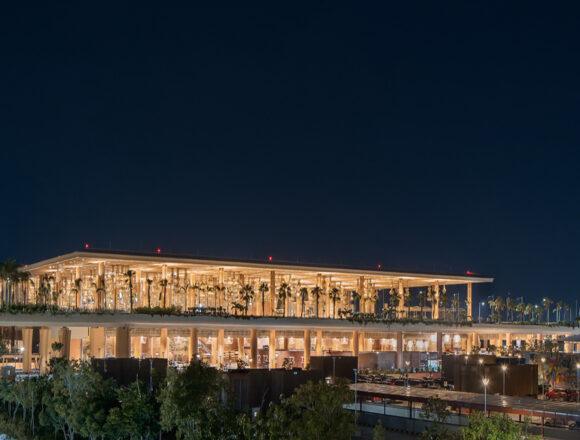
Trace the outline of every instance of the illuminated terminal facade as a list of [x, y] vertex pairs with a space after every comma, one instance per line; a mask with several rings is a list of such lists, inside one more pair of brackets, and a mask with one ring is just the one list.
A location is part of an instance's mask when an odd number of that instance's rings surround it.
[[[360, 360], [372, 358], [375, 364], [400, 368], [406, 365], [418, 367], [420, 362], [436, 362], [442, 353], [471, 353], [475, 347], [532, 345], [545, 338], [560, 338], [576, 333], [578, 329], [541, 326], [480, 324], [472, 321], [472, 285], [478, 283], [490, 283], [493, 279], [475, 275], [453, 275], [398, 272], [341, 267], [328, 267], [270, 261], [263, 262], [84, 249], [27, 266], [30, 277], [2, 297], [5, 302], [50, 305], [52, 311], [41, 313], [0, 313], [0, 328], [12, 329], [11, 337], [22, 353], [22, 371], [45, 370], [54, 342], [61, 342], [60, 354], [70, 359], [81, 359], [110, 357], [165, 358], [175, 362], [187, 362], [195, 356], [215, 366], [226, 367], [243, 364], [251, 368], [275, 368], [290, 364], [297, 367], [309, 366], [311, 356], [358, 355]], [[441, 307], [439, 298], [442, 293], [453, 293], [457, 299], [453, 308]], [[572, 344], [565, 344], [564, 351], [574, 351]]]

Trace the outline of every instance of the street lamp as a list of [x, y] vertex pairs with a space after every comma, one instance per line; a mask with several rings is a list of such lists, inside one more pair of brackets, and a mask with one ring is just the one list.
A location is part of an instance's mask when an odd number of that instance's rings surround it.
[[541, 358], [542, 366], [541, 370], [542, 386], [542, 395], [546, 394], [545, 393], [545, 386], [544, 371], [544, 367], [546, 359], [547, 358], [543, 357]]
[[482, 382], [484, 386], [484, 415], [487, 416], [486, 403], [487, 390], [487, 386], [489, 383], [489, 378], [484, 378], [483, 377]]
[[505, 374], [507, 369], [507, 365], [503, 364], [501, 368], [502, 370], [503, 376], [502, 393], [504, 396], [505, 394]]
[[478, 321], [481, 322], [481, 306], [485, 306], [485, 302], [480, 302], [478, 305]]
[[409, 368], [410, 362], [408, 359], [406, 362], [405, 360], [406, 370], [406, 382], [407, 389], [409, 386]]
[[578, 362], [576, 363], [577, 375], [577, 403], [580, 403], [580, 362]]
[[358, 369], [354, 368], [356, 369], [353, 369], [355, 377], [355, 390], [354, 403], [355, 409], [354, 407], [355, 417], [355, 423], [356, 425], [357, 417], [357, 385]]

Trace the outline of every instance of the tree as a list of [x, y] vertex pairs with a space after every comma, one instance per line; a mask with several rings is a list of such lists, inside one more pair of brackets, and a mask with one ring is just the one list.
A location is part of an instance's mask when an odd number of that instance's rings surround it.
[[458, 294], [454, 294], [453, 296], [452, 303], [454, 316], [453, 317], [456, 322], [458, 319], [459, 306], [460, 302]]
[[166, 306], [166, 296], [168, 281], [167, 279], [163, 279], [161, 280], [160, 281], [160, 285], [162, 288], [162, 293], [161, 291], [162, 297], [162, 307], [165, 308]]
[[311, 289], [311, 294], [315, 297], [316, 301], [316, 316], [318, 319], [319, 315], [319, 299], [322, 294], [322, 290], [319, 286], [315, 286], [315, 287]]
[[422, 410], [421, 414], [424, 418], [432, 420], [432, 425], [426, 428], [421, 435], [421, 438], [431, 440], [447, 439], [449, 435], [447, 429], [443, 425], [451, 415], [451, 412], [447, 408], [447, 404], [438, 398], [430, 397], [422, 406]]
[[252, 301], [255, 295], [255, 294], [251, 285], [247, 284], [246, 283], [241, 289], [239, 293], [240, 294], [240, 298], [244, 303], [244, 314], [247, 315], [248, 308], [248, 304]]
[[557, 318], [557, 322], [560, 322], [560, 312], [563, 308], [564, 304], [562, 300], [559, 300], [556, 304], [556, 306], [554, 310], [556, 312]]
[[278, 297], [282, 304], [283, 314], [284, 318], [286, 315], [286, 299], [290, 297], [291, 295], [291, 289], [290, 285], [284, 282], [282, 282], [278, 290]]
[[520, 302], [520, 303], [516, 305], [515, 310], [518, 314], [519, 313], [520, 322], [523, 322], [524, 320], [524, 316], [526, 305], [522, 302]]
[[263, 282], [262, 282], [259, 287], [259, 292], [261, 293], [262, 311], [262, 316], [264, 316], [265, 312], [265, 294], [269, 291], [269, 287], [267, 283]]
[[568, 304], [564, 304], [563, 306], [564, 312], [564, 320], [566, 320], [566, 313], [570, 311], [570, 306]]
[[271, 440], [309, 440], [313, 439], [324, 440], [349, 440], [354, 432], [353, 415], [343, 408], [344, 404], [352, 402], [352, 393], [344, 380], [338, 380], [336, 385], [328, 385], [324, 380], [315, 384], [309, 381], [296, 389], [293, 395], [287, 398], [282, 398], [279, 405], [271, 404], [264, 425], [263, 438]]
[[305, 312], [305, 301], [309, 300], [308, 299], [308, 290], [306, 287], [302, 287], [299, 291], [300, 292], [301, 300], [301, 317], [303, 317]]
[[471, 414], [468, 418], [468, 426], [462, 429], [459, 434], [459, 438], [465, 440], [528, 440], [540, 438], [538, 436], [532, 435], [527, 432], [529, 425], [528, 421], [522, 425], [513, 421], [509, 416], [505, 414], [501, 416], [494, 414], [488, 417], [479, 412]]
[[152, 440], [157, 437], [160, 430], [159, 421], [159, 407], [153, 395], [146, 392], [146, 387], [142, 384], [138, 382], [134, 382], [126, 387], [121, 387], [117, 389], [117, 399], [120, 405], [111, 409], [108, 414], [105, 429], [109, 436], [113, 438], [127, 438], [131, 440]]
[[333, 317], [336, 318], [336, 301], [341, 299], [340, 298], [340, 291], [337, 287], [333, 287], [328, 291], [329, 298], [332, 302], [333, 306]]
[[512, 322], [514, 321], [514, 310], [515, 312], [517, 306], [515, 300], [511, 297], [507, 299], [506, 303], [506, 307], [509, 315]]
[[166, 385], [160, 392], [158, 399], [160, 404], [161, 424], [162, 429], [166, 431], [175, 431], [176, 437], [180, 439], [190, 440], [207, 439], [225, 439], [236, 438], [235, 415], [230, 401], [225, 398], [227, 387], [219, 371], [197, 360], [193, 360], [183, 372], [172, 369], [168, 370]]
[[547, 313], [547, 322], [549, 325], [550, 321], [549, 317], [550, 311], [550, 307], [553, 302], [549, 297], [546, 297], [542, 299], [542, 304], [545, 309]]
[[153, 282], [153, 280], [149, 278], [146, 279], [147, 285], [147, 291], [148, 307], [151, 308], [151, 286]]
[[495, 301], [495, 309], [497, 313], [497, 322], [501, 322], [501, 315], [502, 311], [506, 308], [506, 304], [504, 299], [502, 296], [498, 296]]
[[404, 298], [403, 296], [404, 303], [407, 308], [407, 318], [410, 318], [410, 311], [412, 300], [412, 296], [411, 292], [409, 288], [406, 288], [404, 291]]

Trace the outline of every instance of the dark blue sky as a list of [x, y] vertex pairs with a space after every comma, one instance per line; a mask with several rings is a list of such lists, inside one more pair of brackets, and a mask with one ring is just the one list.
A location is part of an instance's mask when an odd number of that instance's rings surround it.
[[531, 303], [546, 295], [572, 303], [578, 297], [579, 235], [579, 106], [580, 100], [579, 5], [572, 4], [415, 4], [411, 7], [325, 4], [253, 7], [239, 6], [221, 9], [85, 8], [6, 10], [0, 19], [0, 121], [3, 213], [0, 219], [0, 257], [29, 262], [79, 248], [87, 241], [91, 246], [227, 256], [280, 259], [459, 272], [472, 271], [496, 276], [496, 284], [474, 293], [524, 295]]

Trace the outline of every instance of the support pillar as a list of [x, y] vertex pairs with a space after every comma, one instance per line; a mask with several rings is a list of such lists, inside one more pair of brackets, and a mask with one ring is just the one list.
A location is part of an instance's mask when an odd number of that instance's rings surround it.
[[359, 332], [358, 340], [359, 344], [359, 350], [363, 352], [365, 352], [365, 332]]
[[473, 344], [473, 333], [468, 333], [466, 341], [466, 354], [470, 354], [472, 352]]
[[217, 348], [218, 366], [223, 365], [225, 360], [224, 357], [224, 329], [218, 329], [217, 334]]
[[130, 329], [127, 327], [120, 327], [116, 329], [115, 357], [116, 358], [130, 358]]
[[506, 333], [505, 337], [506, 339], [506, 345], [508, 348], [512, 346], [512, 337], [511, 333]]
[[159, 356], [162, 358], [168, 359], [168, 332], [167, 328], [161, 328], [160, 331], [160, 341]]
[[316, 356], [323, 356], [323, 334], [321, 330], [319, 330], [317, 331], [316, 342]]
[[255, 329], [251, 329], [250, 332], [250, 367], [253, 368], [257, 368], [258, 366], [258, 357], [257, 336], [257, 332]]
[[352, 346], [352, 350], [353, 356], [359, 357], [359, 332], [355, 330], [355, 331], [352, 332], [351, 342]]
[[105, 329], [102, 327], [91, 327], [89, 330], [89, 353], [91, 357], [98, 358], [105, 358]]
[[468, 321], [472, 321], [472, 283], [468, 283], [467, 286], [467, 317]]
[[190, 335], [188, 347], [188, 358], [191, 362], [192, 359], [197, 359], [198, 355], [198, 329], [196, 328], [191, 328], [190, 331]]
[[237, 339], [237, 343], [238, 359], [245, 359], [244, 344], [244, 338], [242, 337], [238, 337]]
[[26, 327], [22, 329], [23, 346], [24, 350], [22, 354], [22, 368], [23, 372], [27, 373], [31, 372], [32, 368], [32, 344], [33, 328]]
[[270, 330], [269, 335], [269, 368], [271, 369], [276, 368], [276, 331], [274, 330]]
[[396, 367], [399, 369], [403, 368], [404, 361], [403, 356], [403, 337], [402, 332], [396, 332]]
[[39, 361], [40, 365], [39, 368], [39, 373], [42, 375], [48, 373], [48, 366], [50, 358], [51, 346], [51, 333], [50, 328], [45, 327], [41, 327], [39, 331]]
[[304, 332], [304, 345], [303, 368], [305, 368], [309, 367], [310, 363], [311, 347], [311, 332], [309, 329], [305, 329]]
[[441, 356], [443, 351], [442, 346], [442, 332], [436, 332], [436, 339], [437, 349], [437, 353]]
[[276, 309], [276, 302], [275, 304], [276, 298], [276, 278], [275, 271], [271, 271], [270, 274], [270, 291], [269, 289], [270, 295], [270, 316], [273, 316]]
[[141, 344], [141, 338], [138, 336], [132, 336], [133, 357], [137, 359], [141, 359], [141, 353], [142, 349]]
[[433, 319], [439, 319], [439, 282], [436, 282], [434, 288], [433, 296], [434, 300], [434, 314]]
[[61, 327], [58, 332], [58, 337], [59, 341], [62, 345], [60, 352], [61, 357], [66, 360], [70, 360], [71, 338], [71, 330], [66, 327]]

